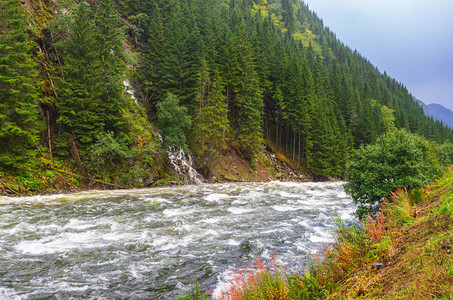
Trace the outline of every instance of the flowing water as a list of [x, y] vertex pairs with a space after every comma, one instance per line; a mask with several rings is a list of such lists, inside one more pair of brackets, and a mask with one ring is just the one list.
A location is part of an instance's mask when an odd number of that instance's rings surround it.
[[203, 179], [202, 175], [197, 172], [193, 166], [193, 158], [190, 152], [187, 157], [182, 148], [177, 151], [170, 150], [168, 153], [168, 157], [170, 161], [170, 164], [177, 175], [183, 182], [190, 184], [203, 184]]
[[0, 197], [0, 299], [71, 299], [117, 299], [121, 298], [144, 299], [171, 299], [187, 289], [196, 278], [201, 282], [201, 286], [219, 292], [225, 284], [235, 266], [246, 264], [258, 255], [265, 259], [270, 258], [277, 252], [281, 263], [293, 270], [300, 270], [305, 267], [310, 253], [315, 253], [332, 240], [332, 230], [335, 226], [332, 217], [336, 211], [345, 221], [353, 221], [351, 215], [354, 209], [352, 201], [344, 192], [342, 183], [246, 183], [188, 186], [116, 191], [92, 191], [73, 194], [65, 194], [16, 198]]

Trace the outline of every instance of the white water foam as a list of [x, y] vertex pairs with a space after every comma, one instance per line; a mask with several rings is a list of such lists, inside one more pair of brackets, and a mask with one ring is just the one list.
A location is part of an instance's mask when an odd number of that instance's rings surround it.
[[246, 208], [235, 207], [231, 207], [226, 210], [230, 212], [231, 213], [237, 215], [243, 214], [250, 213], [254, 211], [254, 209]]
[[291, 211], [296, 211], [301, 209], [300, 207], [296, 207], [288, 205], [276, 205], [272, 206], [273, 209], [280, 212]]
[[193, 209], [179, 208], [175, 209], [166, 209], [163, 211], [163, 215], [166, 217], [173, 217], [177, 216], [186, 215], [193, 213], [194, 211]]
[[210, 224], [214, 224], [219, 222], [223, 219], [219, 217], [215, 217], [213, 218], [204, 219], [198, 222], [200, 222]]
[[18, 300], [22, 299], [21, 297], [17, 295], [17, 292], [13, 289], [8, 288], [0, 287], [0, 299], [11, 300]]
[[229, 198], [229, 195], [225, 194], [221, 194], [216, 193], [208, 195], [205, 197], [204, 198], [205, 200], [211, 202], [218, 202], [219, 200]]

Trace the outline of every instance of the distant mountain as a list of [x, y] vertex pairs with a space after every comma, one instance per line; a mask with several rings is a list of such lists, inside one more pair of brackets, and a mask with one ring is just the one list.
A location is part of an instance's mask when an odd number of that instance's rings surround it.
[[426, 104], [420, 100], [419, 99], [415, 99], [422, 107], [426, 115], [432, 117], [436, 120], [444, 122], [443, 123], [451, 128], [453, 128], [453, 111], [450, 110], [439, 104], [431, 103], [433, 104]]

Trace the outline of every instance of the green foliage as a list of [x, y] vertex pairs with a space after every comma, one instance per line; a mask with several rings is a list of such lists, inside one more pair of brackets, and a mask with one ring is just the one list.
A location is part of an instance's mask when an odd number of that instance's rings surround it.
[[423, 187], [432, 181], [436, 176], [440, 175], [440, 165], [432, 147], [428, 141], [417, 135], [409, 133], [405, 130], [396, 130], [378, 138], [375, 144], [361, 147], [354, 151], [349, 167], [347, 178], [348, 182], [345, 188], [359, 206], [356, 215], [361, 218], [369, 214], [375, 214], [384, 198], [397, 189], [405, 187], [409, 189]]
[[[298, 166], [319, 177], [342, 176], [352, 147], [374, 142], [378, 136], [397, 128], [405, 128], [436, 141], [453, 140], [453, 132], [427, 118], [405, 88], [378, 70], [357, 53], [342, 45], [336, 38], [306, 6], [294, 0], [282, 1], [175, 1], [150, 1], [144, 4], [128, 0], [127, 17], [133, 24], [131, 37], [145, 48], [141, 71], [137, 81], [142, 88], [144, 102], [151, 118], [155, 118], [156, 104], [165, 99], [168, 92], [176, 95], [194, 119], [191, 147], [203, 157], [212, 155], [223, 147], [227, 132], [232, 133], [228, 137], [247, 159], [253, 160], [263, 138], [276, 143], [279, 150], [284, 149]], [[229, 121], [221, 121], [228, 128], [224, 131], [215, 120], [211, 139], [215, 145], [206, 145], [209, 119], [224, 120], [226, 115]], [[208, 85], [216, 87], [214, 94], [200, 94], [209, 91]]]
[[368, 253], [368, 258], [371, 260], [375, 260], [380, 258], [383, 254], [387, 253], [389, 249], [392, 244], [392, 240], [390, 236], [385, 236], [377, 243], [373, 244], [372, 248]]
[[[338, 227], [336, 234], [336, 242], [333, 246], [333, 251], [343, 251], [340, 249], [341, 245], [351, 245], [351, 251], [357, 252], [362, 250], [360, 249], [365, 249], [369, 246], [371, 241], [367, 233], [366, 227], [362, 223], [356, 224], [346, 224], [339, 216], [335, 216], [335, 221]], [[345, 266], [347, 270], [354, 266]]]
[[125, 143], [117, 138], [116, 139], [111, 131], [107, 133], [97, 133], [97, 142], [91, 145], [88, 149], [88, 160], [87, 164], [90, 169], [96, 173], [99, 173], [100, 170], [105, 170], [122, 163], [126, 159], [131, 157], [130, 151]]
[[235, 131], [235, 138], [238, 142], [241, 151], [247, 159], [252, 160], [254, 159], [261, 141], [262, 130], [261, 126], [262, 94], [259, 84], [259, 80], [254, 61], [254, 53], [243, 21], [238, 20], [237, 30], [235, 35], [233, 35], [229, 41], [230, 72], [226, 77], [228, 88], [231, 92], [231, 124]]
[[290, 299], [310, 300], [311, 299], [324, 299], [326, 296], [326, 289], [320, 285], [317, 279], [316, 274], [316, 269], [312, 268], [312, 274], [307, 270], [305, 274], [301, 276], [297, 274], [293, 274], [288, 277], [289, 293], [291, 297]]
[[108, 0], [100, 1], [97, 13], [93, 13], [88, 3], [82, 2], [77, 5], [74, 15], [64, 25], [69, 32], [60, 45], [63, 56], [63, 71], [64, 77], [57, 80], [60, 87], [57, 105], [60, 116], [58, 121], [63, 127], [59, 140], [60, 147], [72, 147], [72, 156], [77, 157], [77, 148], [80, 148], [82, 156], [91, 144], [95, 143], [98, 133], [107, 131], [118, 132], [124, 129], [124, 122], [121, 109], [124, 105], [124, 88], [122, 83], [125, 64], [121, 57], [121, 49], [122, 37], [120, 32], [117, 28], [117, 21], [115, 12], [112, 8], [112, 3]]
[[[445, 175], [437, 182], [435, 188], [437, 188], [441, 191], [440, 195], [440, 199], [442, 204], [438, 209], [438, 213], [442, 213], [449, 214], [453, 220], [453, 174], [451, 166], [447, 171]], [[448, 188], [443, 188], [446, 187]]]
[[[57, 10], [54, 2], [26, 3], [31, 14], [30, 23], [17, 0], [1, 0], [0, 67], [0, 169], [18, 174], [34, 170], [38, 148], [50, 159], [69, 159], [85, 171], [90, 147], [98, 143], [98, 136], [113, 133], [113, 138], [123, 137], [133, 154], [120, 168], [128, 168], [123, 179], [166, 176], [157, 167], [162, 164], [159, 142], [146, 120], [158, 121], [157, 104], [165, 101], [169, 92], [175, 95], [194, 121], [192, 125], [179, 120], [161, 128], [166, 146], [177, 144], [186, 148], [186, 136], [190, 136], [190, 145], [205, 165], [229, 144], [239, 149], [252, 165], [263, 140], [273, 143], [291, 159], [293, 164], [319, 178], [342, 177], [352, 148], [375, 142], [380, 135], [396, 128], [406, 128], [439, 144], [438, 153], [444, 165], [452, 162], [451, 147], [443, 142], [453, 142], [453, 131], [425, 115], [404, 86], [380, 72], [362, 56], [343, 45], [304, 4], [296, 0], [240, 1], [200, 0], [176, 1], [105, 0], [85, 2], [59, 1]], [[131, 80], [142, 110], [125, 93], [123, 80]], [[33, 62], [32, 55], [39, 59], [39, 65]], [[26, 33], [37, 35], [30, 40]], [[39, 41], [39, 45], [31, 43], [32, 39]], [[46, 131], [40, 123], [47, 123]]]
[[172, 151], [178, 151], [179, 148], [187, 152], [186, 136], [187, 132], [191, 125], [191, 119], [187, 112], [187, 108], [180, 106], [178, 98], [173, 94], [169, 93], [165, 99], [157, 104], [157, 109], [158, 125], [161, 130], [163, 142], [164, 146]]
[[404, 226], [412, 223], [414, 219], [413, 216], [413, 209], [412, 200], [409, 194], [404, 190], [399, 189], [391, 194], [392, 202], [388, 204], [389, 208], [386, 208], [388, 212], [392, 215], [395, 222], [401, 226]]
[[196, 281], [193, 285], [192, 290], [182, 295], [175, 299], [176, 300], [207, 300], [209, 299], [207, 295], [203, 292], [201, 291], [200, 286], [198, 281]]
[[423, 197], [423, 189], [421, 188], [415, 188], [411, 190], [410, 190], [409, 194], [409, 198], [412, 205], [416, 205], [420, 203], [422, 201]]
[[37, 77], [35, 69], [36, 64], [30, 54], [31, 48], [28, 43], [28, 37], [25, 32], [27, 19], [19, 1], [13, 0], [0, 0], [0, 17], [2, 21], [0, 28], [0, 142], [0, 171], [18, 174], [30, 171], [33, 166], [33, 160], [36, 155], [35, 144], [38, 140], [38, 131], [37, 90], [35, 84]]
[[204, 60], [200, 71], [197, 96], [197, 112], [194, 125], [195, 137], [197, 142], [195, 153], [204, 161], [201, 165], [205, 165], [218, 155], [222, 153], [226, 146], [227, 139], [230, 131], [226, 98], [223, 94], [224, 85], [218, 71], [211, 72], [207, 66], [207, 62]]
[[442, 144], [437, 146], [437, 154], [439, 158], [441, 165], [446, 166], [452, 164], [453, 164], [453, 144], [451, 143], [444, 143]]

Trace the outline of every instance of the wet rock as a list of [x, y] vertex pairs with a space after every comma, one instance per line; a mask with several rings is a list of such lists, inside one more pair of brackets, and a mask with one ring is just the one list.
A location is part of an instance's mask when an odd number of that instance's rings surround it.
[[383, 263], [375, 263], [371, 266], [374, 267], [372, 268], [379, 269], [383, 267]]

